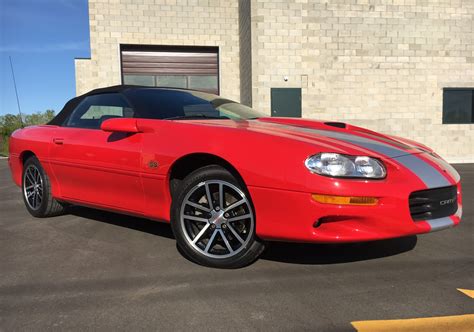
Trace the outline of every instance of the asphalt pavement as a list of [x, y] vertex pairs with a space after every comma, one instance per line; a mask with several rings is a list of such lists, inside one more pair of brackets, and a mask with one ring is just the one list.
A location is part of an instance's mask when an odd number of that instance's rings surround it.
[[352, 321], [413, 318], [470, 314], [474, 314], [474, 300], [460, 292], [456, 288], [474, 289], [474, 165], [455, 165], [462, 177], [464, 200], [463, 221], [458, 227], [421, 236], [370, 243], [345, 245], [324, 245], [273, 243], [259, 260], [249, 267], [237, 270], [219, 270], [199, 266], [183, 258], [177, 250], [169, 225], [147, 220], [84, 208], [71, 208], [70, 214], [48, 219], [36, 219], [30, 216], [24, 207], [20, 191], [12, 182], [6, 160], [0, 160], [0, 331], [29, 330], [197, 330], [270, 330], [353, 331]]

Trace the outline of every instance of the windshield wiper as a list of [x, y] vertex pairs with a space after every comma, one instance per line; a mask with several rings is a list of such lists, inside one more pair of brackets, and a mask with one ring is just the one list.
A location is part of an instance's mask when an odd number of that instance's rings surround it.
[[189, 119], [229, 119], [226, 117], [214, 116], [210, 116], [202, 114], [196, 114], [192, 115], [189, 115], [179, 116], [164, 118], [166, 120], [170, 120]]

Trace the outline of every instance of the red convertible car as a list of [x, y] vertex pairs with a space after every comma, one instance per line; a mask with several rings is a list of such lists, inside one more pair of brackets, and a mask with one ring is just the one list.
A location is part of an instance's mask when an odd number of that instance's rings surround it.
[[95, 90], [71, 100], [49, 124], [18, 129], [11, 137], [9, 163], [15, 183], [21, 187], [26, 208], [34, 217], [48, 217], [62, 213], [67, 203], [115, 211], [170, 223], [181, 251], [191, 260], [204, 265], [226, 268], [241, 267], [254, 261], [264, 249], [264, 241], [273, 240], [332, 243], [378, 240], [431, 232], [455, 226], [460, 222], [462, 211], [460, 177], [452, 167], [427, 147], [409, 140], [385, 135], [343, 123], [286, 118], [271, 118], [260, 115], [247, 106], [210, 94], [182, 89], [127, 86], [117, 86]]

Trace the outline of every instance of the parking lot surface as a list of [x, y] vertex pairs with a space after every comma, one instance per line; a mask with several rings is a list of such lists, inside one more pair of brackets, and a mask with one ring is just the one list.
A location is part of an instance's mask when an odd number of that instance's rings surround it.
[[84, 208], [72, 208], [70, 214], [48, 219], [34, 219], [24, 208], [20, 190], [12, 183], [6, 160], [0, 160], [0, 331], [57, 329], [62, 330], [180, 330], [191, 329], [214, 330], [297, 330], [353, 331], [351, 322], [365, 320], [379, 320], [474, 314], [474, 300], [456, 289], [474, 289], [474, 165], [455, 165], [462, 177], [464, 200], [463, 222], [456, 228], [420, 236], [371, 243], [344, 245], [322, 245], [273, 243], [259, 260], [249, 267], [237, 270], [217, 270], [196, 265], [183, 258], [177, 250], [169, 225], [147, 220]]

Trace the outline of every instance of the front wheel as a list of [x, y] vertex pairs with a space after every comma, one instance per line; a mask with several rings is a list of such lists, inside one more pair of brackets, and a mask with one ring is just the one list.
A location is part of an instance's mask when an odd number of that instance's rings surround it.
[[184, 179], [172, 204], [172, 228], [182, 253], [191, 260], [203, 265], [222, 268], [238, 268], [250, 264], [260, 255], [264, 248], [264, 244], [255, 237], [255, 216], [250, 198], [244, 185], [237, 180], [233, 175], [223, 168], [218, 166], [207, 166], [193, 172]]

